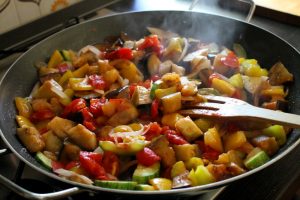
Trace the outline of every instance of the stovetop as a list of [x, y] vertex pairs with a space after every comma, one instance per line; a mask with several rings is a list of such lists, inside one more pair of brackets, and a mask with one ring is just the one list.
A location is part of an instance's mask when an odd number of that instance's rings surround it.
[[[192, 197], [178, 198], [177, 199], [205, 200], [238, 199], [254, 199], [258, 200], [263, 199], [290, 199], [295, 200], [299, 199], [300, 177], [300, 162], [298, 158], [300, 154], [300, 147], [298, 146], [290, 153], [278, 162], [254, 175], [250, 176], [226, 186], [225, 188], [217, 189], [209, 193]], [[0, 174], [1, 174], [18, 184], [23, 186], [35, 192], [42, 193], [57, 191], [71, 187], [70, 185], [56, 181], [28, 167], [13, 154], [8, 152], [6, 155], [1, 156]], [[174, 5], [176, 10], [187, 10], [192, 2], [188, 0], [166, 0], [162, 1], [156, 0], [122, 0], [114, 4], [103, 9], [95, 11], [96, 16], [108, 15], [112, 13], [129, 11], [152, 10], [166, 10], [170, 9], [170, 4]], [[300, 28], [296, 26], [281, 23], [265, 18], [254, 16], [250, 23], [257, 25], [278, 35], [293, 45], [296, 49], [300, 50]], [[195, 6], [194, 10], [199, 11], [219, 14], [236, 18], [243, 20], [247, 14], [243, 12], [238, 12], [218, 7], [215, 0], [202, 0]], [[110, 199], [123, 199], [115, 196], [101, 194], [97, 194], [85, 192], [81, 194], [75, 195], [65, 198], [70, 200], [75, 199], [97, 199], [101, 198]], [[1, 78], [12, 62], [14, 62], [22, 53], [18, 52], [0, 60], [0, 76]], [[0, 199], [23, 199], [19, 196], [0, 185]], [[6, 148], [5, 144], [0, 139], [0, 149]]]

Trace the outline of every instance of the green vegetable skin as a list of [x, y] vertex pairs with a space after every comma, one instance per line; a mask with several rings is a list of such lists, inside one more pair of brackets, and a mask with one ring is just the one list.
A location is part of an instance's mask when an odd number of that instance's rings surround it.
[[137, 190], [148, 191], [152, 191], [156, 189], [151, 185], [145, 184], [144, 184], [139, 184], [134, 188]]
[[106, 188], [116, 189], [127, 190], [134, 190], [137, 185], [137, 182], [133, 181], [107, 181], [99, 180], [95, 180], [95, 185], [98, 186]]
[[63, 57], [65, 61], [71, 61], [71, 59], [70, 54], [68, 50], [61, 50], [60, 52]]
[[120, 143], [116, 144], [110, 141], [100, 141], [99, 144], [101, 148], [105, 151], [110, 151], [115, 153], [119, 155], [133, 155], [144, 148], [146, 144], [146, 141], [138, 140], [134, 141], [136, 142], [126, 143]]
[[160, 163], [158, 162], [148, 167], [140, 164], [139, 163], [133, 174], [132, 180], [138, 182], [139, 184], [143, 184], [148, 183], [149, 180], [159, 176], [160, 167]]
[[285, 144], [286, 140], [286, 134], [284, 129], [283, 126], [279, 125], [275, 125], [268, 127], [263, 130], [263, 134], [268, 136], [275, 137], [275, 138], [279, 145], [281, 145]]
[[[260, 148], [256, 148], [250, 152], [249, 155], [244, 162], [244, 165], [249, 169], [253, 169], [258, 167], [264, 164], [270, 160], [269, 155], [268, 157], [267, 153], [262, 150], [258, 149]], [[252, 155], [253, 154], [255, 155]]]
[[47, 169], [51, 171], [52, 169], [52, 160], [47, 157], [41, 152], [37, 152], [35, 156], [36, 160], [40, 163]]

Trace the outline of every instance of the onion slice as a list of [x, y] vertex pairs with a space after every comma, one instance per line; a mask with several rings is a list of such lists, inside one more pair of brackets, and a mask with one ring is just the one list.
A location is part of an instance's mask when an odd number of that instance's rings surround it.
[[84, 53], [88, 52], [89, 51], [96, 55], [98, 57], [100, 54], [101, 53], [99, 49], [94, 46], [90, 45], [88, 45], [79, 50], [78, 55], [79, 56]]
[[86, 184], [91, 185], [93, 184], [93, 181], [87, 177], [83, 175], [78, 174], [72, 171], [66, 170], [62, 168], [55, 170], [54, 172], [60, 176], [69, 180], [75, 181], [77, 182]]

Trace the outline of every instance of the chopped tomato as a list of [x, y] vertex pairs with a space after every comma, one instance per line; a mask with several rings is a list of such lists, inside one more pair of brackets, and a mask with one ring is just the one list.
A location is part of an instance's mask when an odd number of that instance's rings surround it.
[[212, 160], [217, 160], [219, 156], [221, 153], [213, 149], [207, 145], [205, 145], [204, 141], [197, 141], [194, 143], [198, 144], [199, 148], [200, 149], [202, 153], [202, 157], [209, 160], [214, 161]]
[[63, 112], [62, 115], [63, 117], [67, 117], [69, 114], [78, 112], [82, 109], [86, 107], [86, 101], [84, 99], [80, 98], [73, 100], [70, 104], [65, 107]]
[[159, 113], [159, 109], [158, 111], [159, 105], [159, 100], [158, 99], [154, 99], [152, 102], [151, 109], [151, 116], [153, 119], [157, 117], [158, 117]]
[[54, 171], [58, 169], [64, 168], [63, 162], [62, 164], [61, 162], [52, 160], [51, 162], [52, 170]]
[[80, 154], [80, 155], [91, 158], [92, 159], [99, 163], [101, 163], [103, 155], [101, 153], [89, 152], [85, 151], [81, 151]]
[[153, 75], [150, 79], [154, 82], [160, 79], [161, 77], [158, 75]]
[[137, 85], [135, 84], [131, 84], [129, 87], [129, 91], [130, 97], [132, 97], [137, 87]]
[[95, 89], [104, 90], [107, 86], [107, 85], [102, 76], [101, 76], [94, 74], [95, 75], [90, 75], [88, 78], [88, 83]]
[[125, 48], [120, 48], [111, 52], [106, 53], [104, 56], [104, 58], [110, 60], [119, 59], [123, 59], [132, 60], [133, 58], [133, 53], [131, 49], [127, 48], [123, 47]]
[[143, 82], [138, 83], [138, 85], [142, 86], [148, 89], [151, 87], [151, 81], [152, 80], [148, 79]]
[[90, 111], [93, 115], [93, 116], [97, 117], [101, 115], [102, 115], [102, 106], [106, 101], [106, 99], [104, 98], [97, 99], [95, 98], [96, 99], [92, 99], [91, 98], [90, 103], [89, 109]]
[[161, 130], [162, 130], [160, 126], [157, 122], [153, 122], [155, 123], [151, 123], [147, 126], [150, 126], [148, 131], [146, 132], [144, 136], [145, 136], [146, 140], [150, 141], [154, 138], [160, 135], [161, 134]]
[[120, 162], [118, 156], [112, 152], [108, 151], [105, 151], [103, 155], [103, 157], [102, 164], [106, 172], [109, 173], [114, 176], [117, 176], [119, 172], [120, 168]]
[[67, 170], [69, 170], [75, 167], [80, 165], [81, 164], [77, 161], [72, 161], [68, 163], [67, 163], [64, 168]]
[[149, 148], [145, 147], [144, 149], [136, 154], [137, 159], [138, 163], [139, 163], [145, 166], [150, 166], [154, 164], [159, 161], [160, 161], [160, 157], [157, 155], [156, 155], [154, 151], [153, 151]]
[[227, 56], [221, 58], [221, 61], [223, 65], [234, 68], [238, 68], [239, 66], [239, 61], [237, 56], [231, 51], [230, 51]]
[[98, 179], [105, 180], [109, 179], [108, 178], [106, 174], [105, 169], [94, 159], [88, 154], [85, 152], [81, 151], [80, 154], [79, 158], [80, 160], [80, 165], [92, 176]]
[[[168, 140], [171, 144], [179, 145], [188, 144], [188, 143], [184, 138], [177, 134], [176, 135], [176, 131], [172, 130], [167, 130], [165, 134]], [[171, 132], [174, 131], [175, 133]]]
[[159, 55], [161, 54], [162, 46], [157, 36], [158, 35], [153, 35], [145, 37], [143, 43], [141, 43], [138, 47], [139, 50], [149, 50], [154, 52]]
[[49, 109], [43, 109], [45, 110], [40, 110], [32, 113], [30, 117], [30, 120], [34, 122], [41, 121], [53, 118], [55, 115], [53, 111]]

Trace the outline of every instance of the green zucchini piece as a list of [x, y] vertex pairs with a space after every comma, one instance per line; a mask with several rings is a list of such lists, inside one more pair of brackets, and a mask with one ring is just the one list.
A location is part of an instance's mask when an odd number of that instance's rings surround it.
[[71, 61], [70, 52], [67, 50], [61, 50], [60, 52], [65, 61]]
[[105, 188], [117, 189], [126, 190], [134, 190], [136, 188], [137, 184], [137, 182], [133, 181], [113, 181], [99, 180], [95, 180], [95, 185], [98, 186]]
[[47, 157], [41, 152], [37, 152], [35, 156], [36, 160], [43, 165], [46, 169], [51, 171], [52, 169], [52, 160]]
[[151, 185], [145, 184], [144, 184], [138, 184], [135, 189], [137, 190], [148, 191], [152, 191], [156, 189]]
[[244, 165], [249, 169], [253, 169], [258, 167], [264, 164], [270, 160], [270, 159], [266, 152], [257, 147], [252, 150], [247, 157], [244, 162]]
[[159, 176], [160, 167], [160, 163], [158, 162], [150, 166], [147, 166], [149, 167], [139, 164], [138, 164], [136, 169], [135, 170], [133, 174], [132, 180], [138, 182], [139, 184], [143, 184], [148, 183], [148, 180], [155, 178]]
[[283, 126], [279, 125], [273, 125], [269, 127], [268, 127], [264, 129], [263, 129], [262, 133], [265, 135], [272, 137], [275, 137], [276, 140], [280, 146], [286, 143], [286, 134], [284, 129]]
[[155, 90], [159, 88], [159, 85], [154, 83], [153, 82], [150, 92], [150, 98], [153, 99], [155, 98]]

